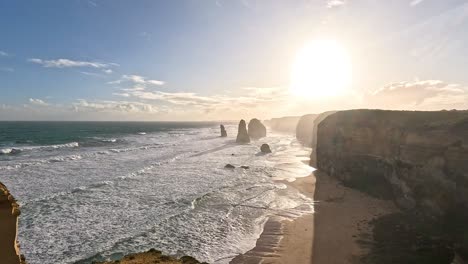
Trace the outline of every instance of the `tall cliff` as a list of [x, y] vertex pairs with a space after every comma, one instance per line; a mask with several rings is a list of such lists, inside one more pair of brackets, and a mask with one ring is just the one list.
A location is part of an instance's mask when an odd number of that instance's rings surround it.
[[317, 117], [317, 115], [315, 114], [309, 114], [301, 117], [298, 122], [296, 128], [296, 137], [300, 143], [301, 142], [304, 146], [312, 147], [312, 140], [313, 136], [311, 132], [313, 129], [314, 125], [314, 121]]
[[320, 170], [338, 178], [348, 185], [382, 198], [393, 199], [401, 208], [419, 212], [429, 219], [440, 219], [439, 223], [450, 233], [455, 245], [464, 255], [468, 256], [468, 180], [468, 111], [442, 111], [432, 112], [365, 110], [352, 110], [338, 112], [328, 116], [318, 125], [316, 152], [317, 166]]
[[310, 165], [317, 167], [316, 164], [316, 151], [317, 141], [318, 127], [321, 122], [327, 117], [332, 114], [336, 113], [336, 111], [328, 111], [320, 114], [314, 119], [312, 128], [309, 132], [311, 135], [311, 143], [312, 151], [310, 161]]
[[24, 258], [20, 253], [19, 246], [17, 240], [17, 226], [18, 218], [20, 214], [19, 206], [16, 201], [7, 188], [7, 187], [0, 182], [0, 263], [9, 264], [25, 264], [26, 262]]

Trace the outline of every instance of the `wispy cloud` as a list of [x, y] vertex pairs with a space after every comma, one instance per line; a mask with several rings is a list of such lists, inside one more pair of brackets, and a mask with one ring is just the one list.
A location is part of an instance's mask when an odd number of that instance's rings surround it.
[[10, 55], [6, 52], [4, 51], [3, 51], [0, 50], [0, 57], [5, 57]]
[[423, 2], [425, 0], [413, 0], [410, 2], [410, 6], [415, 6]]
[[61, 68], [82, 67], [88, 67], [100, 69], [104, 69], [119, 65], [115, 63], [91, 62], [87, 61], [81, 61], [66, 59], [45, 60], [37, 58], [30, 58], [32, 59], [28, 59], [28, 61], [36, 64], [42, 65], [43, 67], [50, 68]]
[[156, 85], [158, 86], [163, 85], [166, 83], [164, 81], [149, 79], [148, 79], [145, 77], [138, 75], [122, 75], [120, 79], [113, 81], [107, 83], [110, 84], [120, 84], [126, 82], [127, 82], [144, 86], [147, 85]]
[[5, 72], [14, 72], [14, 69], [10, 67], [0, 67], [0, 71]]
[[430, 110], [453, 109], [464, 109], [468, 108], [468, 89], [458, 84], [451, 84], [438, 80], [425, 80], [423, 81], [411, 81], [391, 83], [377, 90], [366, 99], [376, 107], [388, 109]]
[[159, 113], [158, 108], [154, 105], [146, 103], [139, 102], [123, 101], [91, 101], [83, 99], [79, 99], [74, 103], [72, 105], [74, 111], [77, 112], [83, 111], [102, 112], [114, 112], [137, 113]]
[[336, 8], [342, 6], [346, 4], [346, 0], [328, 0], [327, 3], [327, 8]]
[[29, 100], [30, 104], [34, 105], [43, 106], [49, 106], [49, 104], [44, 101], [40, 99], [29, 98]]

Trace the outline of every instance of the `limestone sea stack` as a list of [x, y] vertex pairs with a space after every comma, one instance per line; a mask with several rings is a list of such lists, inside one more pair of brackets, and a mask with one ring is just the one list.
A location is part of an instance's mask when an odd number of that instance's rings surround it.
[[255, 118], [253, 119], [251, 119], [248, 125], [248, 135], [253, 139], [258, 139], [266, 136], [266, 128], [261, 122], [261, 121]]
[[262, 153], [270, 153], [272, 152], [269, 145], [267, 144], [262, 144], [260, 149]]
[[221, 137], [227, 137], [227, 133], [225, 129], [224, 125], [221, 124], [220, 127], [221, 133]]
[[238, 132], [236, 140], [237, 143], [250, 143], [250, 139], [249, 134], [248, 134], [245, 120], [242, 119], [239, 124], [238, 127]]

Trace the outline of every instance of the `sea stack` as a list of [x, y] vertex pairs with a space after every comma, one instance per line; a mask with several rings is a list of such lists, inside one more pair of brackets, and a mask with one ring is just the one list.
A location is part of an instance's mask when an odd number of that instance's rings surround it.
[[248, 133], [247, 130], [246, 126], [246, 122], [242, 119], [239, 124], [238, 127], [238, 132], [236, 140], [237, 143], [248, 143], [250, 142], [250, 138]]
[[248, 134], [251, 138], [256, 139], [258, 139], [266, 136], [266, 128], [261, 122], [261, 121], [255, 118], [253, 119], [251, 119], [248, 125]]
[[225, 129], [224, 125], [221, 124], [220, 127], [221, 133], [221, 137], [227, 137], [227, 133]]
[[262, 144], [260, 149], [262, 153], [270, 153], [272, 152], [269, 145], [267, 144]]

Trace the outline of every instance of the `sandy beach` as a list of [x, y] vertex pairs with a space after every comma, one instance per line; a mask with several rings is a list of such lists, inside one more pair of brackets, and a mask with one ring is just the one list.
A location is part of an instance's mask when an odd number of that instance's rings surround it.
[[0, 248], [3, 250], [0, 250], [0, 259], [2, 264], [20, 264], [19, 259], [16, 253], [15, 246], [16, 239], [17, 221], [17, 217], [12, 215], [12, 208], [11, 201], [9, 201], [7, 195], [4, 195], [3, 191], [4, 187], [1, 183], [0, 185]]
[[295, 188], [315, 200], [314, 213], [290, 220], [278, 217], [271, 217], [265, 225], [263, 232], [258, 240], [255, 248], [242, 255], [237, 256], [231, 263], [306, 263], [323, 264], [354, 263], [359, 256], [366, 253], [368, 249], [364, 246], [363, 239], [370, 243], [372, 239], [372, 232], [369, 222], [376, 217], [393, 212], [397, 210], [392, 202], [376, 199], [356, 190], [345, 187], [337, 180], [323, 173], [315, 171], [312, 175], [287, 184], [289, 188]]

